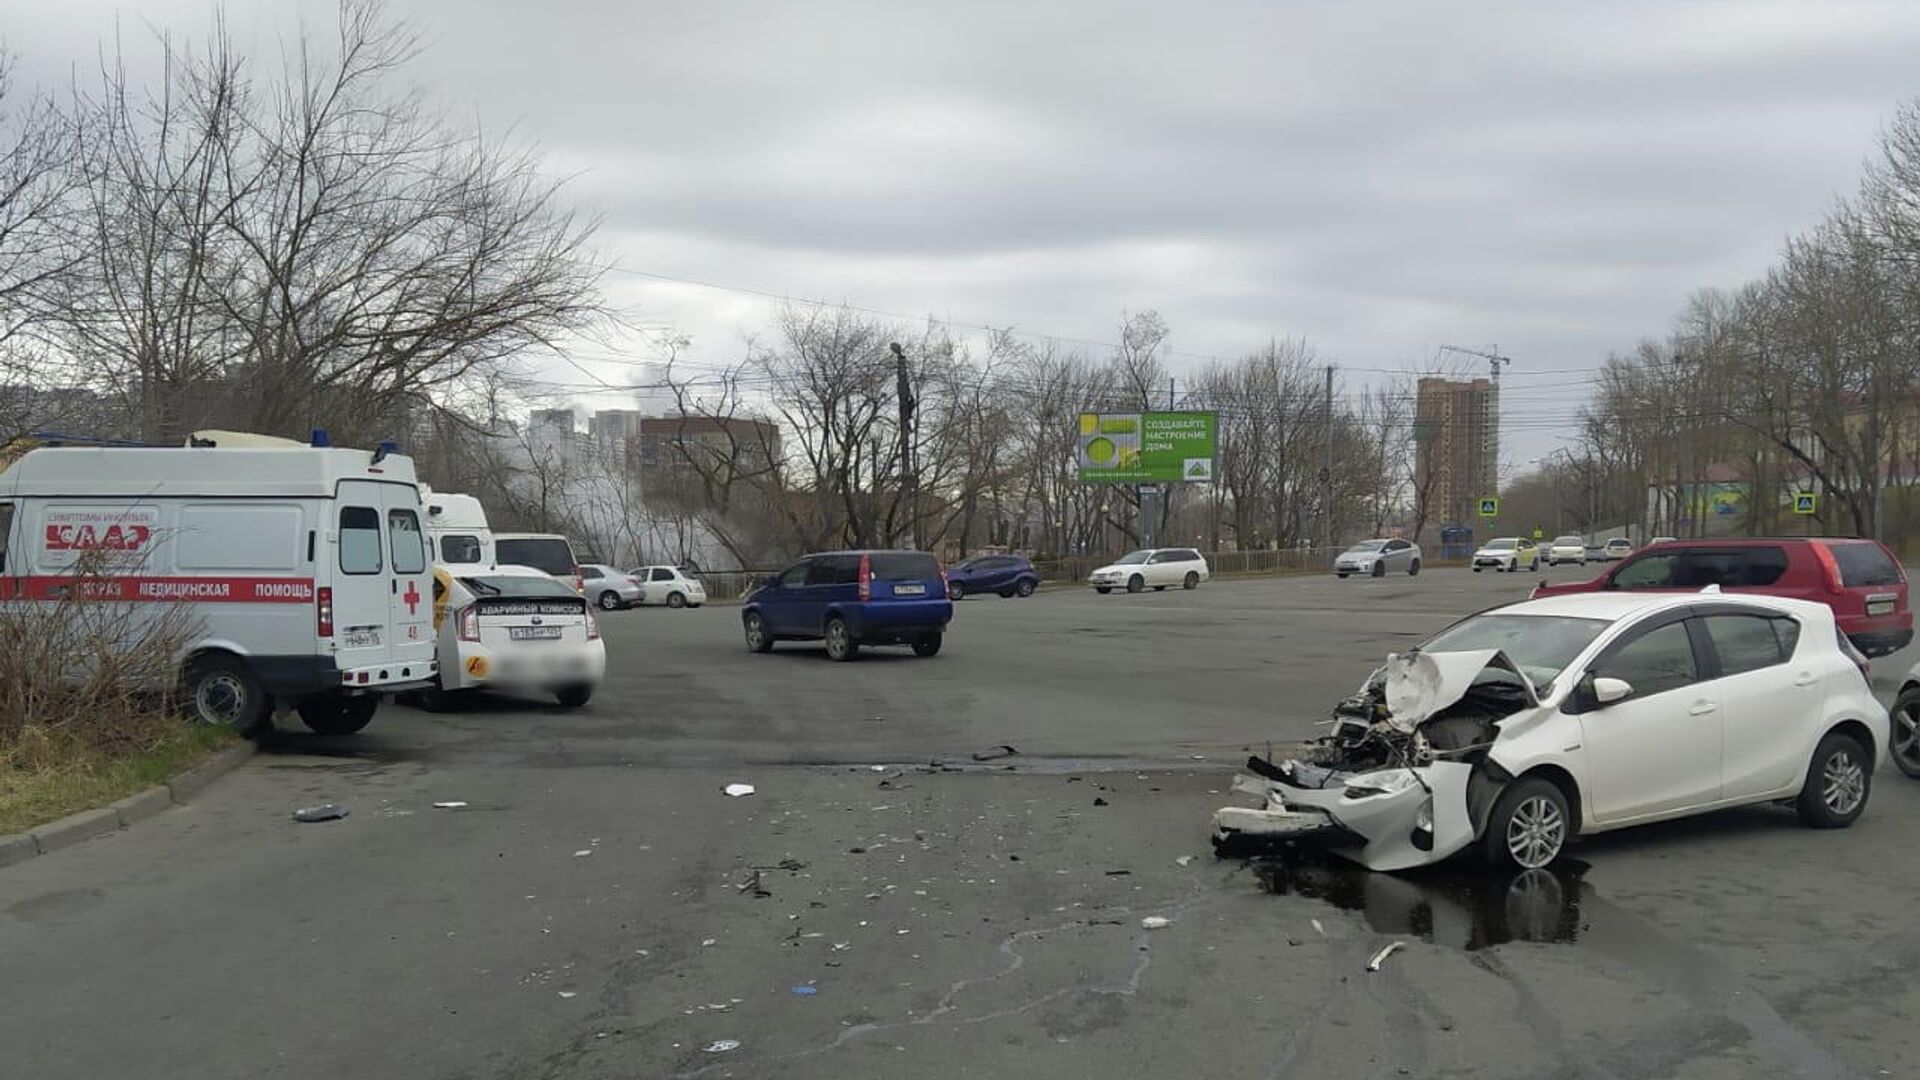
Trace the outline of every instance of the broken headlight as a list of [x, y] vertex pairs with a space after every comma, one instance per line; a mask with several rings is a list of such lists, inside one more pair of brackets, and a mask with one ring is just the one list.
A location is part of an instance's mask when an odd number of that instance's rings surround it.
[[1410, 769], [1393, 769], [1367, 773], [1348, 779], [1345, 785], [1344, 798], [1355, 799], [1393, 794], [1419, 785], [1418, 779]]

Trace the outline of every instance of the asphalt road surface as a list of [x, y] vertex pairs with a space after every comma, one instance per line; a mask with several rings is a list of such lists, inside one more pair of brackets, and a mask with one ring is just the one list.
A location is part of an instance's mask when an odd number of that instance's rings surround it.
[[[585, 711], [498, 700], [452, 716], [390, 708], [359, 738], [287, 737], [195, 801], [120, 833], [0, 871], [0, 1040], [8, 1076], [240, 1078], [937, 1077], [1881, 1077], [1920, 1073], [1915, 981], [1920, 936], [1908, 914], [1920, 874], [1904, 838], [1920, 811], [1920, 784], [1882, 771], [1865, 817], [1848, 832], [1809, 832], [1772, 807], [1593, 837], [1558, 872], [1492, 879], [1465, 866], [1392, 877], [1314, 863], [1217, 862], [1207, 850], [1208, 819], [1246, 751], [1300, 738], [1387, 653], [1472, 610], [1521, 595], [1534, 578], [1432, 570], [1418, 578], [1217, 581], [1197, 591], [1099, 597], [1079, 589], [964, 601], [939, 658], [881, 649], [839, 666], [808, 644], [748, 655], [734, 608], [629, 611], [604, 618], [612, 676]], [[350, 807], [346, 820], [296, 825], [288, 812], [324, 800]], [[1875, 663], [1884, 685], [1913, 663], [1909, 655]], [[970, 755], [1003, 743], [1020, 754], [982, 763]], [[1392, 941], [1407, 943], [1370, 974], [1367, 959]]]

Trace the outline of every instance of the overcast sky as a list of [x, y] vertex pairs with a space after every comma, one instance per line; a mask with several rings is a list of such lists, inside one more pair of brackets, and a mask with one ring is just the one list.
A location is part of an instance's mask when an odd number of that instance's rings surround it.
[[[1361, 382], [1380, 369], [1429, 368], [1443, 342], [1512, 355], [1506, 415], [1508, 468], [1551, 449], [1604, 356], [1661, 331], [1694, 288], [1737, 285], [1764, 270], [1785, 236], [1811, 224], [1854, 186], [1877, 131], [1900, 102], [1920, 94], [1920, 2], [1381, 3], [1377, 2], [1118, 3], [1113, 0], [989, 3], [538, 0], [392, 0], [391, 11], [418, 24], [429, 46], [412, 71], [423, 93], [495, 130], [514, 129], [574, 179], [570, 197], [604, 217], [601, 250], [629, 271], [1108, 342], [1124, 309], [1157, 308], [1172, 327], [1176, 371], [1257, 347], [1272, 336], [1302, 337]], [[0, 0], [22, 18], [0, 19], [0, 36], [32, 79], [61, 81], [119, 27], [137, 50], [144, 22], [199, 35], [214, 9], [204, 0]], [[637, 321], [691, 335], [695, 362], [727, 362], [775, 303], [756, 295], [616, 274], [615, 298]], [[231, 4], [231, 27], [245, 49], [270, 52], [301, 18], [324, 31], [333, 13], [326, 0]], [[631, 381], [634, 368], [597, 363], [599, 378]]]

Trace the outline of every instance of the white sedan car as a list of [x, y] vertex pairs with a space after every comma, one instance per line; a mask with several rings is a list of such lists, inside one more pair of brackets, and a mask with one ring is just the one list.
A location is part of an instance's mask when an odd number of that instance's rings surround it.
[[533, 568], [503, 565], [479, 570], [463, 566], [458, 573], [438, 564], [434, 569], [434, 613], [439, 684], [424, 696], [429, 708], [448, 705], [449, 696], [464, 691], [488, 689], [552, 695], [569, 709], [587, 704], [605, 673], [605, 654], [599, 628], [585, 598], [552, 576]]
[[644, 585], [646, 594], [641, 603], [658, 606], [662, 605], [674, 608], [697, 608], [706, 602], [707, 596], [703, 583], [695, 576], [680, 567], [657, 565], [634, 568], [630, 573], [633, 578]]
[[1336, 557], [1334, 564], [1335, 575], [1343, 579], [1352, 574], [1365, 574], [1380, 578], [1390, 572], [1404, 572], [1410, 575], [1418, 575], [1422, 566], [1422, 552], [1418, 545], [1403, 539], [1371, 539], [1352, 545]]
[[1175, 585], [1191, 590], [1210, 578], [1210, 568], [1198, 551], [1191, 548], [1140, 549], [1125, 555], [1113, 563], [1095, 570], [1088, 577], [1088, 584], [1103, 595], [1121, 587], [1130, 593], [1138, 593], [1149, 587], [1159, 591]]
[[1576, 836], [1751, 804], [1792, 800], [1803, 823], [1816, 828], [1848, 827], [1866, 807], [1874, 771], [1892, 743], [1888, 717], [1868, 686], [1865, 661], [1840, 636], [1824, 604], [1768, 597], [1722, 595], [1711, 589], [1697, 594], [1587, 593], [1528, 601], [1470, 616], [1388, 663], [1335, 712], [1334, 729], [1303, 758], [1276, 764], [1249, 759], [1256, 776], [1236, 777], [1235, 791], [1260, 797], [1261, 807], [1224, 807], [1214, 815], [1215, 843], [1225, 853], [1260, 839], [1321, 837], [1336, 852], [1375, 870], [1394, 871], [1434, 863], [1472, 846], [1492, 863], [1543, 868]]
[[1538, 572], [1540, 557], [1539, 548], [1529, 539], [1520, 537], [1492, 538], [1483, 546], [1474, 552], [1471, 562], [1475, 573], [1490, 567], [1497, 572], [1516, 572], [1523, 568]]
[[1892, 757], [1901, 771], [1910, 777], [1920, 778], [1920, 663], [1909, 671], [1891, 711], [1892, 729]]
[[1546, 560], [1550, 566], [1559, 566], [1563, 561], [1585, 566], [1588, 556], [1587, 546], [1582, 537], [1575, 535], [1564, 535], [1555, 538], [1547, 548]]

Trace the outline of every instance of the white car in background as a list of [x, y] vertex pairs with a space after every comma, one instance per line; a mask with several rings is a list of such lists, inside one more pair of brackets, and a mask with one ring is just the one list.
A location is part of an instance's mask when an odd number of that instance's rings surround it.
[[1515, 572], [1523, 568], [1538, 572], [1540, 559], [1539, 549], [1532, 540], [1520, 537], [1490, 539], [1486, 544], [1474, 552], [1472, 559], [1472, 568], [1476, 573], [1488, 567], [1498, 572]]
[[1422, 552], [1418, 545], [1403, 539], [1383, 539], [1367, 540], [1354, 544], [1337, 556], [1334, 563], [1334, 571], [1338, 577], [1345, 578], [1352, 574], [1365, 574], [1380, 578], [1390, 572], [1404, 572], [1410, 575], [1418, 575], [1422, 565]]
[[1629, 540], [1617, 537], [1608, 540], [1602, 545], [1601, 554], [1603, 561], [1617, 561], [1627, 557], [1633, 553], [1633, 546]]
[[1891, 754], [1897, 766], [1909, 777], [1920, 778], [1920, 664], [1916, 664], [1908, 673], [1891, 711], [1892, 731]]
[[605, 674], [605, 652], [597, 623], [585, 597], [544, 571], [512, 564], [482, 569], [434, 567], [433, 602], [439, 682], [420, 696], [430, 710], [449, 706], [451, 696], [467, 691], [493, 690], [554, 696], [562, 706], [573, 708], [587, 704]]
[[1407, 653], [1391, 655], [1354, 697], [1335, 708], [1333, 733], [1310, 744], [1303, 758], [1272, 764], [1255, 757], [1233, 790], [1261, 798], [1260, 808], [1225, 807], [1214, 815], [1215, 843], [1223, 852], [1255, 840], [1321, 838], [1335, 852], [1381, 872], [1432, 864], [1473, 846], [1492, 863], [1536, 869], [1554, 861], [1573, 837], [1733, 807], [1791, 800], [1806, 826], [1838, 829], [1852, 824], [1867, 804], [1874, 771], [1893, 743], [1886, 714], [1867, 683], [1866, 662], [1842, 638], [1825, 604], [1750, 595], [1722, 595], [1711, 589], [1692, 594], [1580, 593], [1517, 603], [1467, 617]]
[[645, 589], [638, 577], [610, 565], [586, 563], [580, 566], [584, 595], [603, 611], [612, 611], [645, 603]]
[[656, 565], [635, 568], [628, 573], [645, 588], [645, 596], [639, 603], [676, 608], [697, 608], [706, 602], [707, 596], [703, 583], [695, 576], [681, 567]]
[[1550, 566], [1557, 566], [1564, 562], [1585, 566], [1588, 556], [1588, 550], [1585, 542], [1579, 535], [1564, 535], [1555, 538], [1548, 547], [1546, 553], [1546, 560]]
[[1198, 551], [1191, 548], [1169, 548], [1165, 549], [1144, 549], [1128, 553], [1113, 563], [1094, 570], [1088, 577], [1088, 584], [1103, 595], [1121, 587], [1130, 593], [1137, 593], [1149, 587], [1159, 591], [1175, 585], [1191, 590], [1210, 578], [1210, 568]]

